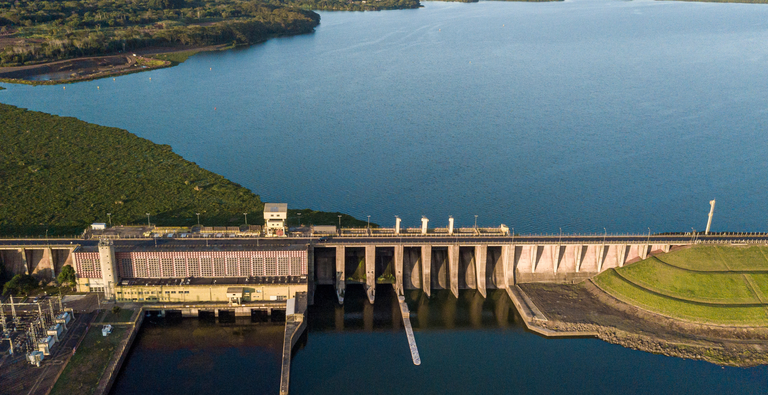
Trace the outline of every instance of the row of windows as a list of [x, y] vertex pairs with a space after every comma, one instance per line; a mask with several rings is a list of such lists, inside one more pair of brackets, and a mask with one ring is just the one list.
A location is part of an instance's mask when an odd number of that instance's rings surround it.
[[[150, 291], [145, 292], [141, 291], [118, 291], [117, 294], [120, 295], [124, 294], [127, 295], [134, 295], [132, 294], [141, 295], [145, 294], [149, 295], [160, 294], [160, 292]], [[165, 294], [176, 294], [177, 292], [177, 291], [164, 291]], [[179, 294], [189, 294], [189, 291], [178, 291], [178, 293]], [[92, 290], [97, 288], [91, 288]]]
[[168, 258], [124, 258], [120, 260], [120, 268], [122, 277], [151, 278], [184, 277], [235, 277], [258, 276], [298, 276], [306, 274], [306, 264], [301, 257], [259, 257], [223, 258], [219, 257], [213, 258], [208, 257], [192, 258], [177, 257], [172, 259]]

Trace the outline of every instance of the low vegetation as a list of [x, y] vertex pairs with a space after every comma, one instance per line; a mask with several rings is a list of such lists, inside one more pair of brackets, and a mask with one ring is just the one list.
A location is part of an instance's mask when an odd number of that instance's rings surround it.
[[99, 381], [106, 369], [108, 363], [128, 329], [115, 326], [111, 335], [104, 337], [101, 332], [101, 326], [95, 324], [88, 332], [67, 365], [51, 391], [51, 395], [64, 394], [92, 394], [96, 388]]
[[108, 310], [104, 310], [101, 314], [97, 319], [96, 322], [105, 323], [123, 323], [130, 322], [135, 310], [122, 308], [118, 306], [115, 306]]
[[[156, 144], [120, 129], [100, 126], [71, 118], [56, 116], [0, 104], [0, 142], [0, 179], [4, 180], [0, 188], [0, 235], [48, 236], [80, 234], [92, 222], [107, 222], [109, 212], [113, 224], [144, 224], [149, 212], [152, 225], [189, 226], [197, 224], [196, 213], [200, 212], [205, 226], [236, 226], [243, 222], [243, 212], [251, 213], [251, 224], [259, 224], [262, 220], [263, 205], [258, 195], [173, 153], [170, 146]], [[306, 210], [305, 223], [334, 225], [338, 223], [337, 213], [323, 213]], [[345, 226], [364, 226], [366, 222], [344, 215], [341, 222]]]
[[766, 257], [767, 247], [696, 246], [691, 248], [653, 257], [625, 267], [605, 272], [594, 278], [595, 283], [618, 299], [661, 314], [698, 322], [721, 324], [768, 325], [768, 261]]

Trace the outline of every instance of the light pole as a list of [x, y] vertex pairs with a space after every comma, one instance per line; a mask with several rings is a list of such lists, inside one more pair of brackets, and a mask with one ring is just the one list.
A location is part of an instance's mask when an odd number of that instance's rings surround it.
[[367, 215], [367, 226], [370, 230], [370, 215]]
[[147, 215], [148, 221], [148, 226], [151, 227], [150, 218], [150, 213], [144, 213]]
[[648, 226], [648, 235], [647, 244], [649, 244], [649, 243], [651, 232], [650, 228]]
[[110, 228], [112, 226], [111, 217], [111, 213], [107, 213], [107, 214], [109, 218], [109, 224]]
[[199, 227], [200, 224], [200, 214], [198, 211], [196, 214], [197, 218], [197, 223]]
[[605, 227], [604, 228], [604, 235], [603, 246], [605, 243], [607, 235], [607, 231]]
[[477, 221], [478, 215], [474, 215], [475, 219], [475, 221], [474, 226], [476, 230], [477, 228]]
[[337, 215], [339, 223], [339, 234], [341, 237], [341, 219], [342, 215]]
[[562, 234], [562, 229], [560, 226], [560, 231], [559, 240], [558, 244], [561, 244]]
[[297, 213], [298, 219], [298, 224], [300, 228], [301, 226], [301, 217], [302, 213]]
[[244, 214], [245, 219], [245, 223], [246, 227], [248, 225], [247, 222], [247, 212], [242, 213]]

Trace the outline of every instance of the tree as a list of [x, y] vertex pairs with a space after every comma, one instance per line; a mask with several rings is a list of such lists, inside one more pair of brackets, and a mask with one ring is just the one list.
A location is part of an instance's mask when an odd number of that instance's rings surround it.
[[76, 279], [75, 271], [71, 265], [65, 265], [57, 277], [58, 282], [62, 285], [68, 284], [74, 286]]
[[113, 315], [117, 315], [121, 310], [121, 307], [119, 306], [116, 306], [112, 307], [111, 311]]
[[9, 281], [3, 286], [3, 295], [12, 294], [27, 294], [35, 288], [36, 282], [35, 278], [29, 275], [25, 274], [17, 274]]

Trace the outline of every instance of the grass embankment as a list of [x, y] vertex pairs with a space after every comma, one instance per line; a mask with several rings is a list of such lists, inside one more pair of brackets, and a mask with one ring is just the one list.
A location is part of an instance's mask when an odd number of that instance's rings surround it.
[[[173, 153], [170, 146], [156, 144], [120, 129], [101, 126], [67, 117], [61, 117], [0, 104], [0, 180], [0, 235], [21, 235], [36, 236], [67, 235], [78, 234], [92, 222], [107, 222], [107, 213], [112, 213], [112, 224], [145, 224], [149, 212], [154, 225], [190, 226], [196, 224], [196, 212], [201, 213], [201, 221], [208, 226], [234, 226], [242, 224], [243, 212], [251, 213], [254, 223], [261, 221], [263, 205], [258, 195]], [[333, 225], [338, 223], [337, 214], [311, 212], [302, 222]], [[366, 222], [343, 214], [342, 226], [364, 226]]]
[[103, 337], [101, 331], [101, 325], [93, 325], [72, 357], [51, 391], [50, 395], [90, 394], [94, 391], [117, 347], [129, 328], [115, 327], [109, 336]]
[[594, 278], [595, 283], [607, 292], [621, 300], [664, 315], [703, 323], [749, 325], [768, 325], [768, 251], [768, 247], [749, 247], [697, 246], [690, 248], [650, 258], [623, 268], [607, 271]]

